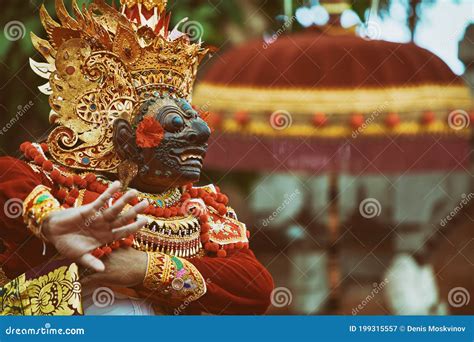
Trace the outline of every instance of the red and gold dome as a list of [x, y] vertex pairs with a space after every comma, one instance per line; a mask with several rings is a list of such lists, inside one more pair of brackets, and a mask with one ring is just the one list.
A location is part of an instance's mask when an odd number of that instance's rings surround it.
[[[419, 146], [410, 138], [443, 135], [464, 136], [464, 142], [469, 134], [470, 111], [473, 105], [470, 91], [459, 76], [455, 75], [443, 61], [432, 53], [411, 43], [407, 44], [363, 39], [350, 34], [331, 35], [313, 31], [307, 31], [302, 33], [284, 35], [269, 43], [257, 40], [230, 50], [220, 56], [208, 70], [194, 92], [194, 104], [211, 112], [210, 121], [221, 144], [231, 144], [233, 148], [249, 148], [253, 146], [258, 158], [238, 163], [238, 169], [244, 164], [253, 169], [274, 169], [283, 155], [290, 152], [293, 158], [307, 160], [315, 157], [315, 151], [328, 156], [301, 169], [312, 170], [328, 163], [323, 161], [335, 155], [345, 139], [358, 137], [358, 144], [370, 144], [363, 138], [404, 137], [406, 142]], [[234, 165], [238, 162], [227, 156], [216, 147], [211, 147], [207, 165], [219, 167]], [[282, 169], [295, 169], [287, 162]], [[324, 152], [325, 146], [330, 146], [328, 152]], [[308, 148], [297, 147], [303, 143]], [[255, 148], [254, 140], [260, 142]], [[287, 151], [280, 155], [282, 149]]]

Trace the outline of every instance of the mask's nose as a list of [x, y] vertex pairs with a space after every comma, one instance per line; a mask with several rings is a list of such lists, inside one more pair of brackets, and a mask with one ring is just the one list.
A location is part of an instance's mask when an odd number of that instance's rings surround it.
[[205, 121], [204, 121], [200, 118], [196, 118], [191, 121], [191, 130], [188, 135], [188, 140], [192, 143], [198, 145], [207, 143], [211, 133], [210, 129]]

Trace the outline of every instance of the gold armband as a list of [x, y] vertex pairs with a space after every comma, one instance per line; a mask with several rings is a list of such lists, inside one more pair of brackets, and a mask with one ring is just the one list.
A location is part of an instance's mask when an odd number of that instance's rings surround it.
[[29, 194], [23, 203], [23, 218], [28, 228], [32, 233], [43, 241], [48, 241], [42, 232], [42, 225], [47, 216], [52, 212], [62, 209], [57, 199], [50, 193], [50, 189], [42, 185], [39, 185]]
[[148, 261], [146, 274], [143, 285], [146, 289], [159, 292], [163, 299], [186, 301], [190, 302], [198, 299], [206, 293], [206, 283], [202, 276], [195, 266], [187, 260], [157, 252], [147, 252]]

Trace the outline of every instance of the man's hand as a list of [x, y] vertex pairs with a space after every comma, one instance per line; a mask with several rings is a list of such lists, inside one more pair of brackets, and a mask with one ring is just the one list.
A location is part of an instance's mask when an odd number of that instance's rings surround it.
[[104, 258], [105, 267], [105, 271], [87, 276], [81, 280], [81, 285], [92, 284], [109, 286], [132, 287], [142, 284], [145, 277], [147, 264], [147, 253], [130, 248], [120, 248]]
[[43, 223], [42, 231], [48, 241], [53, 244], [59, 253], [65, 257], [76, 260], [83, 265], [91, 268], [98, 272], [104, 271], [105, 267], [102, 261], [92, 255], [91, 251], [103, 245], [126, 237], [135, 232], [146, 224], [146, 219], [139, 219], [133, 223], [138, 214], [142, 213], [148, 205], [146, 201], [141, 202], [122, 214], [123, 209], [136, 195], [136, 191], [130, 191], [125, 194], [111, 206], [106, 208], [113, 195], [120, 190], [120, 182], [116, 181], [108, 189], [93, 202], [87, 205], [51, 213]]

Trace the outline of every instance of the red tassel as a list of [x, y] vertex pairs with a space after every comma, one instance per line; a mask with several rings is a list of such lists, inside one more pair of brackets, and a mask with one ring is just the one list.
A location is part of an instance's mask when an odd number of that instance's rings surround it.
[[69, 176], [71, 177], [67, 177], [64, 184], [67, 187], [72, 187], [74, 183], [73, 177]]
[[119, 241], [115, 241], [113, 242], [109, 245], [112, 250], [118, 250], [116, 249], [120, 248], [120, 243]]
[[127, 238], [122, 240], [121, 243], [126, 247], [131, 247], [133, 244], [134, 240], [133, 236], [132, 238]]
[[208, 223], [203, 223], [205, 224], [201, 224], [201, 233], [207, 233], [209, 232], [211, 227], [210, 226]]
[[96, 176], [93, 174], [88, 174], [85, 176], [85, 180], [88, 181], [86, 182], [90, 184], [96, 181]]
[[64, 185], [66, 181], [66, 177], [62, 175], [60, 175], [58, 179], [58, 183], [61, 185]]
[[49, 172], [53, 170], [53, 163], [51, 161], [47, 160], [46, 160], [42, 163], [42, 167], [45, 171]]
[[67, 202], [65, 203], [71, 206], [73, 206], [76, 200], [76, 198], [70, 196], [68, 197], [67, 197], [65, 202]]
[[59, 179], [61, 175], [59, 171], [57, 170], [53, 170], [50, 175], [50, 176], [53, 181], [53, 182], [57, 182]]
[[82, 178], [78, 175], [73, 175], [73, 178], [74, 184], [78, 185], [82, 183]]
[[217, 252], [217, 256], [223, 258], [225, 258], [227, 256], [227, 252], [225, 250], [221, 249], [220, 248]]
[[210, 237], [208, 233], [204, 233], [202, 234], [201, 235], [201, 242], [205, 244], [209, 242]]
[[79, 190], [75, 188], [73, 188], [69, 193], [70, 196], [76, 198], [79, 196]]
[[219, 213], [221, 216], [225, 216], [227, 214], [227, 210], [225, 206], [226, 205], [221, 204], [219, 206], [218, 204], [218, 209], [217, 209]]
[[156, 208], [155, 211], [155, 215], [158, 217], [162, 217], [164, 214], [164, 209], [162, 208]]
[[23, 142], [20, 146], [20, 151], [25, 154], [25, 153], [27, 149], [31, 144], [30, 142], [26, 141], [27, 142]]
[[43, 156], [38, 154], [34, 159], [35, 164], [39, 165], [40, 167], [46, 160]]
[[56, 197], [61, 201], [62, 201], [67, 197], [67, 193], [65, 189], [61, 189], [57, 192]]
[[104, 256], [104, 252], [99, 248], [95, 249], [92, 253], [93, 256], [97, 258], [102, 258], [100, 257]]

